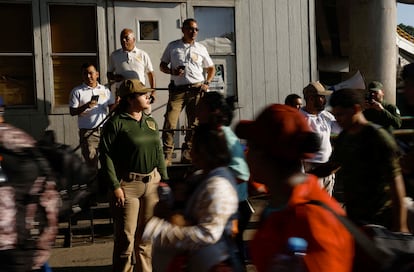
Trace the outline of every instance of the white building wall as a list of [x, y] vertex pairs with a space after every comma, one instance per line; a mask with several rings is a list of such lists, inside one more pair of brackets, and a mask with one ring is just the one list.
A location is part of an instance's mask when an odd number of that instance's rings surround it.
[[245, 119], [253, 118], [265, 105], [272, 103], [283, 103], [285, 96], [291, 93], [296, 93], [302, 96], [302, 89], [310, 80], [317, 80], [315, 31], [314, 20], [314, 1], [302, 0], [291, 1], [287, 0], [256, 0], [252, 1], [236, 1], [236, 28], [237, 68], [239, 103], [239, 111], [238, 118]]
[[[219, 7], [234, 8], [235, 33], [236, 39], [235, 54], [222, 56], [224, 62], [234, 63], [232, 72], [235, 76], [234, 87], [238, 100], [239, 108], [235, 117], [235, 122], [240, 119], [252, 119], [266, 105], [272, 103], [283, 103], [285, 96], [291, 93], [302, 94], [302, 88], [311, 80], [316, 80], [317, 75], [314, 12], [314, 0], [156, 0], [134, 1], [88, 0], [33, 0], [32, 2], [41, 12], [34, 17], [41, 22], [40, 27], [43, 38], [47, 36], [48, 21], [46, 11], [47, 3], [59, 2], [71, 5], [89, 3], [97, 3], [99, 42], [99, 54], [101, 77], [101, 82], [106, 83], [105, 73], [108, 54], [118, 47], [119, 31], [116, 25], [114, 13], [118, 4], [122, 2], [127, 2], [131, 5], [154, 4], [177, 4], [181, 6], [182, 18], [193, 17], [195, 7]], [[35, 112], [26, 110], [11, 110], [8, 121], [16, 124], [36, 137], [40, 135], [45, 123], [49, 123], [49, 129], [55, 130], [57, 141], [77, 147], [78, 139], [76, 117], [69, 116], [69, 110], [65, 108], [57, 110], [53, 108], [52, 98], [53, 90], [52, 77], [47, 65], [49, 56], [47, 50], [43, 47], [44, 52], [37, 52], [43, 59], [43, 66], [36, 70], [39, 79], [37, 92], [39, 97], [44, 97], [45, 101]], [[158, 70], [159, 58], [153, 57], [154, 68]], [[161, 127], [163, 120], [157, 120]], [[74, 86], [80, 83], [74, 81]], [[9, 0], [0, 0], [1, 3]], [[36, 34], [35, 39], [40, 39]], [[49, 44], [44, 40], [45, 45]]]

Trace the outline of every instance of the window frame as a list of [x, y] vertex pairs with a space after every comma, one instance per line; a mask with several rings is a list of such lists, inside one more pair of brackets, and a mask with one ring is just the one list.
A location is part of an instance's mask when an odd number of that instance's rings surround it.
[[[136, 28], [138, 33], [136, 34], [137, 38], [136, 36], [137, 43], [154, 44], [159, 44], [160, 42], [162, 33], [160, 20], [158, 19], [144, 19], [140, 20], [136, 20]], [[156, 23], [158, 28], [158, 39], [141, 39], [141, 27], [142, 23]]]
[[45, 101], [44, 93], [42, 90], [44, 89], [42, 73], [41, 38], [40, 40], [41, 33], [40, 29], [37, 27], [35, 27], [40, 25], [39, 7], [39, 0], [17, 0], [13, 1], [7, 0], [8, 1], [0, 0], [0, 3], [5, 4], [30, 4], [32, 12], [33, 40], [33, 46], [31, 54], [29, 53], [18, 54], [14, 53], [6, 54], [1, 54], [4, 56], [19, 56], [17, 55], [26, 56], [31, 56], [33, 59], [33, 88], [34, 102], [33, 106], [15, 106], [7, 108], [7, 115], [11, 116], [26, 115], [33, 115], [38, 114], [44, 112], [44, 108], [41, 106], [46, 105], [46, 101], [44, 104], [40, 103], [41, 101]]
[[[53, 67], [53, 57], [51, 35], [50, 22], [49, 5], [54, 5], [89, 6], [94, 6], [96, 11], [97, 43], [97, 50], [96, 54], [98, 61], [98, 69], [100, 73], [99, 83], [106, 84], [107, 60], [107, 51], [105, 15], [105, 0], [99, 0], [71, 1], [65, 0], [46, 0], [41, 3], [40, 9], [42, 40], [42, 53], [44, 77], [44, 86], [45, 100], [51, 104], [47, 114], [69, 114], [69, 105], [62, 105], [56, 106], [55, 103], [54, 82]], [[84, 56], [84, 53], [59, 53], [58, 56]], [[80, 85], [82, 81], [80, 73], [79, 74], [79, 82], [74, 82], [73, 87]], [[86, 53], [87, 57], [91, 55], [90, 53]]]

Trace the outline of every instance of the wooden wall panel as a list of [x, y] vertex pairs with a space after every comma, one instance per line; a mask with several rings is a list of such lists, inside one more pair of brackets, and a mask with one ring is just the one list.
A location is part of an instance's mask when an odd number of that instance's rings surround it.
[[278, 101], [277, 84], [279, 79], [277, 73], [278, 68], [277, 61], [277, 56], [275, 53], [275, 47], [277, 39], [277, 31], [275, 31], [277, 27], [275, 14], [276, 10], [276, 1], [272, 0], [265, 0], [263, 4], [263, 36], [261, 40], [264, 48], [264, 63], [263, 61], [264, 68], [265, 86], [258, 86], [260, 90], [266, 92], [262, 99], [265, 99], [264, 103], [274, 103]]
[[251, 63], [252, 61], [250, 33], [250, 25], [255, 23], [251, 21], [249, 9], [250, 10], [249, 1], [240, 0], [236, 2], [235, 11], [236, 41], [237, 83], [238, 103], [240, 108], [236, 111], [235, 119], [251, 118], [253, 115], [253, 87], [256, 83], [252, 81], [252, 67]]
[[288, 5], [289, 21], [289, 34], [290, 60], [290, 88], [291, 92], [297, 93], [302, 91], [303, 87], [303, 72], [302, 68], [303, 62], [302, 47], [306, 45], [304, 45], [302, 39], [302, 28], [301, 20], [306, 19], [301, 17], [301, 12], [300, 1], [289, 1]]
[[48, 125], [48, 121], [46, 115], [42, 114], [33, 114], [13, 115], [9, 115], [6, 110], [5, 118], [6, 122], [10, 123], [10, 124], [23, 130], [29, 134], [36, 139], [41, 139], [39, 138], [43, 136], [44, 131], [47, 127]]
[[310, 37], [311, 33], [311, 27], [309, 27], [309, 22], [311, 22], [310, 13], [310, 6], [308, 1], [301, 1], [301, 6], [300, 10], [302, 19], [300, 29], [301, 27], [302, 55], [302, 64], [303, 86], [307, 85], [308, 81], [311, 81], [312, 79], [310, 68], [311, 57], [312, 47], [310, 43], [311, 39]]
[[77, 119], [77, 117], [76, 116], [64, 115], [65, 131], [65, 143], [74, 147], [78, 146], [79, 142]]
[[[7, 115], [7, 111], [5, 116], [6, 122], [7, 122], [25, 131], [32, 136], [37, 140], [41, 139], [44, 134], [44, 130], [53, 130], [55, 134], [56, 138], [56, 142], [69, 145], [75, 149], [79, 143], [78, 132], [77, 117], [73, 117], [69, 115], [51, 115], [47, 116], [43, 114], [17, 115]], [[80, 155], [80, 150], [78, 150], [78, 154]]]
[[64, 142], [65, 138], [65, 133], [66, 131], [64, 127], [63, 116], [64, 115], [50, 115], [49, 118], [50, 123], [49, 128], [49, 130], [53, 130], [55, 132], [56, 140], [57, 142], [67, 144]]
[[278, 0], [276, 6], [275, 14], [276, 18], [276, 33], [277, 39], [275, 49], [276, 61], [275, 66], [277, 67], [278, 81], [277, 90], [278, 98], [277, 103], [284, 103], [284, 97], [291, 91], [290, 78], [290, 60], [291, 50], [289, 42], [290, 29], [289, 26], [289, 14], [288, 5], [290, 1], [286, 0]]
[[6, 109], [4, 117], [6, 122], [14, 126], [23, 130], [32, 135], [31, 130], [30, 121], [30, 117], [26, 115], [10, 116], [7, 111], [7, 109]]
[[252, 72], [251, 77], [252, 77], [251, 81], [253, 85], [252, 88], [252, 95], [250, 99], [252, 99], [253, 112], [257, 112], [266, 102], [266, 88], [265, 69], [264, 65], [265, 61], [264, 47], [265, 49], [264, 38], [264, 23], [265, 19], [263, 15], [263, 10], [266, 5], [266, 0], [259, 0], [255, 1], [249, 1], [250, 17], [252, 21], [250, 25], [250, 36], [251, 66]]
[[49, 129], [55, 131], [56, 137], [56, 142], [67, 144], [73, 147], [77, 146], [79, 141], [78, 138], [78, 133], [77, 118], [69, 115], [50, 115], [49, 118], [50, 122]]
[[253, 118], [267, 105], [271, 103], [283, 103], [286, 96], [291, 93], [302, 95], [302, 89], [316, 73], [316, 64], [311, 65], [312, 61], [316, 61], [314, 55], [315, 46], [310, 42], [315, 40], [314, 26], [309, 26], [314, 20], [314, 16], [310, 14], [314, 11], [314, 5], [311, 0], [252, 0], [248, 1], [239, 1], [236, 6], [237, 54], [239, 109], [236, 118], [247, 119]]

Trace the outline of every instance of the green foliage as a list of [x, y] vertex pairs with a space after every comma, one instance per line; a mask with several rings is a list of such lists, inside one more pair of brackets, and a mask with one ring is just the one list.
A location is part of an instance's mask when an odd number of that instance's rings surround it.
[[414, 28], [413, 26], [405, 25], [401, 23], [402, 24], [397, 25], [406, 32], [408, 33], [412, 36], [414, 36]]

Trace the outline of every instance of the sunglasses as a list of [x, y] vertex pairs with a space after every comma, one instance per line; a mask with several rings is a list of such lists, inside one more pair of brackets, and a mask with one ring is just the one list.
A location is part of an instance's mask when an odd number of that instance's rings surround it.
[[190, 31], [199, 32], [199, 29], [198, 28], [190, 27], [186, 27], [184, 28]]

